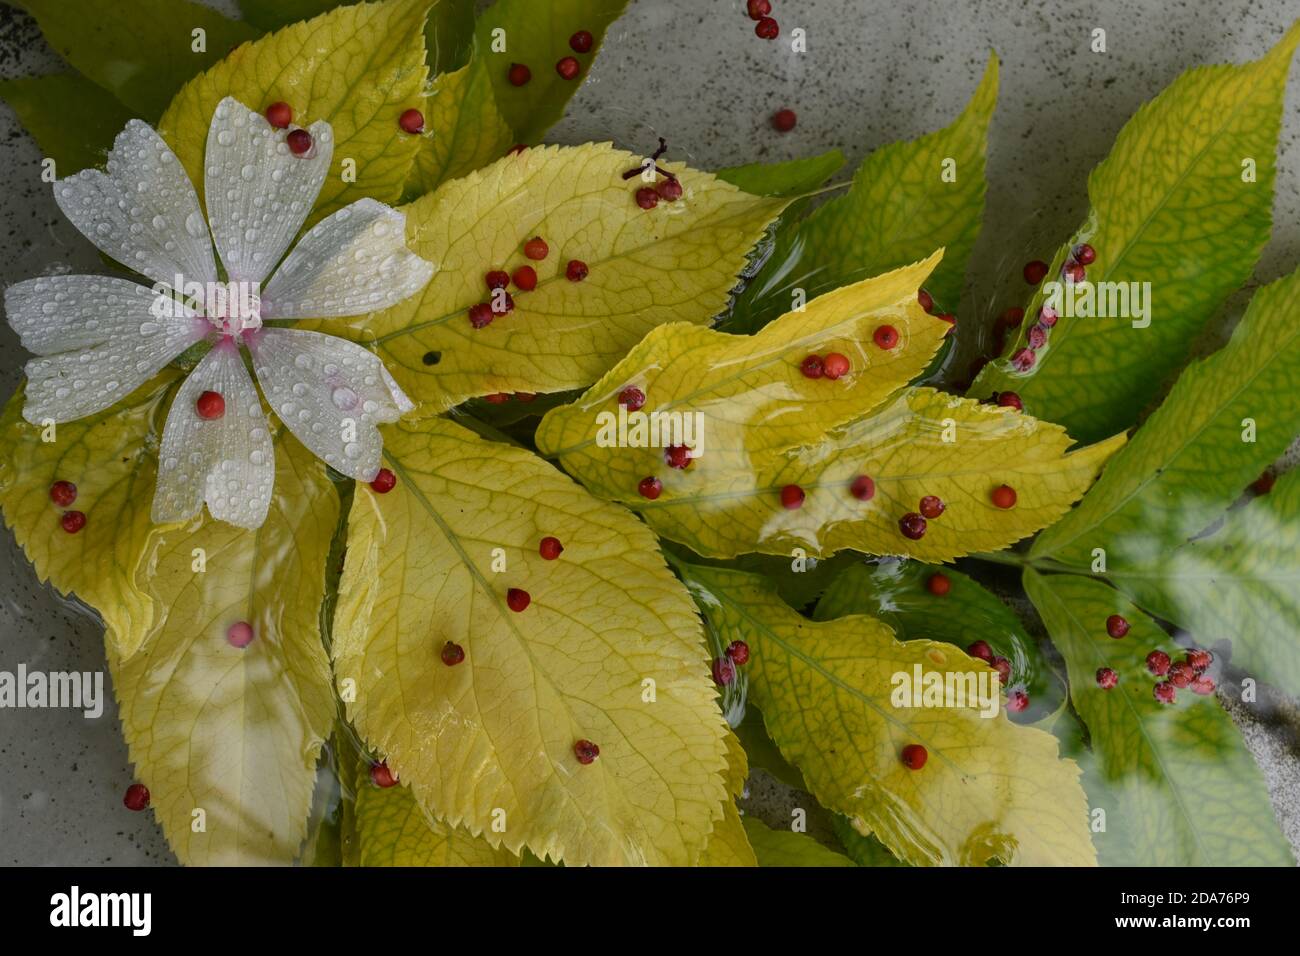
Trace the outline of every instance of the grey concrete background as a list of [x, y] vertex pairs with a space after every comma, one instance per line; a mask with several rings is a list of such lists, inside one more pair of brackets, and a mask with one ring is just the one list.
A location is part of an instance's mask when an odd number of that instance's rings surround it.
[[[1190, 66], [1257, 58], [1300, 16], [1300, 0], [1123, 0], [1014, 2], [773, 0], [784, 37], [775, 43], [756, 39], [741, 0], [634, 0], [551, 139], [565, 144], [604, 139], [642, 153], [662, 134], [675, 157], [705, 168], [802, 156], [839, 146], [853, 162], [881, 144], [922, 134], [950, 122], [975, 88], [991, 49], [1003, 59], [1001, 93], [990, 142], [988, 209], [963, 318], [964, 349], [973, 351], [972, 323], [1017, 302], [1001, 300], [1002, 282], [1029, 257], [1050, 253], [1073, 229], [1086, 209], [1086, 177], [1132, 112]], [[121, 794], [133, 778], [111, 705], [97, 721], [66, 711], [0, 711], [0, 864], [149, 864], [174, 861], [151, 817], [122, 809]], [[104, 670], [101, 630], [93, 618], [70, 608], [40, 584], [6, 532], [0, 542], [0, 669]], [[97, 257], [58, 213], [47, 186], [36, 180], [40, 153], [0, 104], [0, 168], [7, 172], [0, 200], [0, 286], [36, 274], [61, 261], [75, 271], [96, 271]], [[1255, 278], [1268, 282], [1300, 265], [1300, 77], [1293, 77], [1287, 96], [1275, 208], [1275, 230]], [[1245, 718], [1246, 738], [1263, 764], [1279, 818], [1294, 845], [1300, 846], [1300, 778], [1294, 707], [1286, 703], [1264, 723]], [[30, 21], [0, 7], [0, 77], [49, 72], [59, 67]], [[798, 798], [768, 778], [757, 779], [755, 813], [785, 825]], [[0, 329], [0, 394], [15, 388], [25, 356], [7, 326]], [[770, 129], [767, 117], [784, 106], [799, 112], [797, 130], [783, 136]], [[808, 31], [808, 54], [794, 55], [785, 39], [796, 25]], [[1107, 53], [1090, 53], [1091, 30], [1106, 30]], [[211, 5], [233, 13], [231, 0], [212, 0]]]

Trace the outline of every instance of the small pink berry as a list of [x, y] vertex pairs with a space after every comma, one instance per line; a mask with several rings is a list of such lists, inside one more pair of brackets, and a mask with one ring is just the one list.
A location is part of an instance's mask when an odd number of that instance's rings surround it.
[[1186, 660], [1197, 674], [1202, 674], [1207, 670], [1213, 661], [1213, 656], [1210, 651], [1202, 649], [1192, 649], [1186, 656]]
[[985, 640], [977, 640], [968, 646], [966, 650], [969, 655], [991, 664], [994, 659], [994, 655], [991, 647]]
[[939, 573], [934, 573], [928, 577], [926, 584], [926, 588], [932, 595], [942, 597], [950, 593], [951, 587], [951, 580], [945, 574]]
[[514, 612], [519, 613], [525, 610], [529, 605], [531, 601], [531, 596], [527, 591], [517, 588], [508, 588], [506, 598], [508, 607]]
[[456, 643], [448, 641], [444, 645], [440, 653], [440, 657], [444, 665], [451, 667], [460, 664], [465, 659], [465, 653], [463, 647]]
[[1001, 684], [1005, 686], [1010, 683], [1012, 674], [1012, 666], [1010, 660], [1003, 656], [995, 656], [991, 662], [991, 666], [997, 671]]
[[1012, 366], [1018, 371], [1027, 371], [1035, 365], [1036, 356], [1033, 350], [1027, 348], [1023, 348], [1018, 351], [1012, 356], [1011, 361]]
[[575, 52], [584, 54], [590, 52], [594, 44], [594, 38], [593, 34], [585, 30], [580, 30], [571, 35], [568, 42], [571, 49]]
[[851, 364], [847, 357], [839, 353], [829, 353], [823, 360], [823, 372], [826, 379], [836, 380], [848, 373]]
[[565, 56], [556, 63], [556, 71], [559, 76], [566, 80], [572, 80], [576, 78], [580, 72], [581, 66], [578, 60], [571, 56]]
[[580, 739], [574, 743], [574, 754], [581, 765], [590, 765], [597, 759], [600, 753], [600, 749], [598, 745], [586, 739]]
[[761, 17], [755, 27], [755, 34], [760, 38], [772, 40], [777, 38], [779, 34], [779, 26], [776, 20], [768, 16]]
[[124, 806], [131, 811], [138, 812], [145, 810], [149, 806], [151, 796], [147, 787], [140, 783], [134, 783], [128, 787], [124, 795], [123, 802]]
[[469, 320], [473, 328], [478, 329], [484, 328], [492, 322], [495, 316], [491, 306], [486, 303], [477, 303], [468, 309], [468, 314]]
[[209, 390], [201, 393], [196, 400], [196, 412], [202, 420], [214, 420], [221, 419], [225, 413], [225, 404], [224, 397], [218, 392]]
[[931, 495], [927, 495], [920, 499], [918, 511], [927, 519], [935, 519], [941, 516], [947, 508], [941, 498]]
[[1007, 711], [1011, 713], [1018, 713], [1024, 711], [1029, 705], [1030, 699], [1027, 693], [1022, 689], [1017, 688], [1008, 692], [1006, 707]]
[[1038, 323], [1044, 327], [1050, 329], [1056, 325], [1059, 317], [1058, 313], [1049, 306], [1045, 305], [1040, 308], [1038, 318]]
[[1106, 630], [1110, 637], [1117, 639], [1123, 638], [1129, 631], [1130, 625], [1126, 618], [1118, 614], [1112, 614], [1106, 620]]
[[1047, 342], [1047, 330], [1042, 326], [1037, 324], [1030, 328], [1027, 337], [1028, 344], [1031, 349], [1038, 350], [1045, 346]]
[[735, 679], [735, 666], [730, 658], [723, 656], [713, 660], [711, 667], [714, 682], [720, 686], [730, 685]]
[[397, 479], [394, 473], [390, 470], [386, 468], [381, 468], [376, 475], [374, 479], [370, 482], [370, 486], [376, 493], [385, 494], [391, 491], [397, 485]]
[[1074, 258], [1077, 262], [1085, 266], [1090, 264], [1095, 261], [1096, 255], [1094, 248], [1090, 245], [1085, 243], [1076, 246], [1073, 252]]
[[588, 276], [589, 272], [588, 268], [585, 262], [575, 259], [569, 261], [566, 266], [566, 278], [572, 282], [580, 282]]
[[384, 761], [372, 765], [369, 772], [372, 783], [377, 787], [383, 789], [390, 788], [398, 783], [398, 780]]
[[63, 530], [69, 534], [75, 534], [84, 528], [87, 520], [85, 514], [80, 511], [73, 510], [65, 512], [61, 517], [60, 523]]
[[553, 536], [548, 536], [541, 539], [539, 546], [539, 553], [542, 558], [549, 561], [558, 559], [564, 550], [563, 546], [560, 540]]
[[1193, 692], [1199, 695], [1209, 695], [1214, 693], [1216, 685], [1214, 680], [1208, 676], [1203, 675], [1194, 679], [1190, 685]]
[[809, 355], [802, 360], [800, 367], [802, 374], [806, 377], [812, 379], [820, 379], [824, 374], [825, 369], [823, 359], [817, 355]]
[[795, 484], [789, 484], [782, 487], [780, 494], [780, 499], [783, 506], [789, 510], [795, 510], [800, 508], [804, 502], [806, 496], [804, 490], [799, 486]]
[[657, 195], [665, 202], [674, 202], [680, 199], [683, 194], [683, 188], [679, 180], [675, 178], [661, 180], [655, 187]]
[[656, 500], [660, 495], [662, 491], [662, 483], [657, 477], [646, 477], [641, 480], [638, 485], [638, 493], [643, 497], [649, 500]]
[[59, 480], [52, 484], [49, 491], [50, 500], [56, 505], [62, 508], [67, 508], [75, 502], [78, 493], [76, 485], [69, 481]]
[[849, 489], [852, 496], [861, 501], [869, 501], [874, 497], [875, 491], [875, 483], [871, 477], [864, 475], [860, 475], [855, 478], [851, 484]]
[[533, 267], [527, 265], [523, 265], [516, 269], [513, 275], [513, 280], [516, 286], [522, 291], [531, 291], [536, 288], [538, 280], [537, 274]]
[[1158, 702], [1166, 704], [1171, 704], [1175, 702], [1176, 698], [1176, 689], [1172, 683], [1165, 681], [1154, 684], [1153, 691], [1153, 696]]
[[1096, 683], [1104, 690], [1108, 690], [1112, 689], [1117, 685], [1119, 678], [1117, 672], [1111, 668], [1104, 667], [1097, 670], [1096, 675]]
[[918, 303], [926, 313], [932, 313], [934, 308], [934, 304], [932, 296], [923, 288], [918, 291]]
[[664, 451], [664, 458], [665, 462], [668, 466], [679, 470], [688, 468], [692, 461], [691, 449], [683, 445], [668, 446]]
[[1086, 271], [1083, 265], [1076, 262], [1067, 262], [1062, 268], [1062, 277], [1066, 282], [1077, 284], [1082, 283], [1086, 277]]
[[313, 140], [311, 135], [306, 129], [295, 129], [288, 134], [286, 138], [286, 142], [289, 148], [294, 155], [302, 156], [310, 151], [313, 145]]
[[512, 63], [508, 70], [507, 76], [510, 83], [514, 86], [519, 87], [528, 83], [531, 78], [531, 70], [526, 65], [519, 63]]
[[399, 125], [402, 130], [410, 134], [419, 134], [424, 131], [425, 121], [422, 111], [412, 108], [403, 112], [399, 118]]
[[646, 394], [638, 387], [629, 385], [620, 392], [618, 398], [618, 403], [624, 406], [630, 411], [635, 411], [640, 409], [646, 402]]
[[644, 210], [649, 210], [655, 208], [658, 204], [660, 196], [654, 187], [643, 187], [636, 190], [634, 197], [637, 205]]
[[510, 274], [503, 270], [493, 270], [486, 273], [485, 278], [486, 285], [489, 292], [499, 289], [507, 288], [510, 282]]
[[1164, 676], [1169, 670], [1171, 662], [1169, 655], [1165, 652], [1160, 650], [1154, 650], [1149, 653], [1145, 659], [1147, 669], [1153, 676]]
[[1000, 485], [992, 490], [990, 494], [990, 500], [995, 507], [1005, 510], [1013, 508], [1017, 502], [1017, 494], [1014, 489], [1007, 485]]
[[279, 129], [286, 129], [290, 124], [294, 115], [292, 109], [287, 103], [280, 101], [272, 104], [266, 109], [265, 116], [272, 127]]
[[787, 108], [777, 111], [771, 118], [771, 124], [773, 128], [780, 132], [789, 132], [795, 128], [797, 121], [797, 114], [792, 110]]
[[928, 753], [925, 747], [919, 744], [908, 744], [902, 750], [900, 756], [901, 762], [911, 770], [918, 771], [924, 767], [928, 758]]
[[757, 21], [770, 14], [772, 8], [770, 0], [747, 0], [747, 12], [749, 17], [753, 20]]
[[1171, 664], [1166, 678], [1177, 688], [1181, 689], [1189, 686], [1197, 675], [1189, 663], [1182, 661]]
[[897, 329], [889, 325], [883, 325], [876, 328], [873, 333], [873, 340], [878, 347], [884, 350], [889, 350], [894, 348], [898, 344], [899, 336]]
[[927, 528], [926, 518], [916, 513], [908, 513], [899, 518], [899, 528], [903, 536], [911, 540], [919, 540], [925, 535]]
[[254, 640], [255, 633], [251, 625], [245, 621], [237, 621], [229, 627], [227, 633], [227, 640], [230, 645], [237, 648], [245, 648]]
[[742, 666], [746, 664], [750, 657], [750, 649], [746, 642], [739, 640], [731, 642], [727, 647], [726, 652], [727, 656], [738, 666]]
[[1008, 407], [1019, 411], [1023, 411], [1023, 403], [1017, 393], [1009, 391], [998, 394], [997, 404], [1002, 407]]
[[540, 237], [535, 236], [527, 241], [524, 245], [523, 250], [525, 256], [530, 260], [539, 261], [546, 259], [549, 254], [549, 247], [545, 240]]

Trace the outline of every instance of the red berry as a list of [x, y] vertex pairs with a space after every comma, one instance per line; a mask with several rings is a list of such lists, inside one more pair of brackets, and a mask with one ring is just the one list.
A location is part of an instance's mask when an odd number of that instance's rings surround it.
[[559, 558], [564, 549], [562, 544], [559, 539], [553, 536], [548, 536], [541, 539], [539, 546], [539, 553], [542, 558], [546, 560], [555, 560]]
[[720, 686], [727, 686], [735, 681], [735, 666], [730, 658], [723, 656], [713, 660], [711, 667], [714, 682]]
[[917, 295], [918, 303], [926, 313], [932, 313], [934, 306], [933, 297], [924, 289], [919, 289]]
[[1009, 391], [998, 394], [997, 404], [1002, 407], [1009, 407], [1019, 411], [1023, 411], [1023, 403], [1017, 393]]
[[226, 635], [228, 643], [235, 648], [245, 648], [254, 640], [255, 632], [251, 625], [245, 621], [237, 621], [229, 627]]
[[556, 62], [556, 71], [560, 77], [566, 80], [572, 80], [577, 77], [581, 69], [579, 61], [575, 58], [571, 56], [567, 56]]
[[590, 52], [594, 44], [594, 38], [593, 34], [585, 30], [580, 30], [571, 35], [568, 42], [571, 49], [576, 52], [584, 54]]
[[1006, 708], [1008, 712], [1017, 713], [1024, 711], [1029, 705], [1030, 699], [1027, 693], [1022, 689], [1017, 688], [1009, 692], [1007, 697]]
[[1189, 686], [1195, 678], [1196, 674], [1191, 665], [1183, 661], [1172, 663], [1168, 672], [1167, 679], [1177, 688], [1181, 689]]
[[994, 655], [990, 645], [985, 640], [978, 640], [967, 646], [967, 653], [971, 656], [985, 661], [991, 664], [994, 658]]
[[934, 519], [943, 514], [946, 509], [946, 505], [938, 496], [928, 495], [921, 498], [919, 504], [919, 511], [926, 519]]
[[1211, 652], [1201, 649], [1192, 649], [1186, 656], [1186, 660], [1197, 674], [1202, 674], [1208, 669], [1213, 660], [1213, 656]]
[[1110, 637], [1117, 639], [1123, 638], [1129, 632], [1130, 626], [1129, 622], [1122, 616], [1118, 614], [1112, 614], [1106, 620], [1106, 630]]
[[789, 132], [795, 128], [797, 121], [797, 115], [793, 110], [786, 108], [778, 111], [771, 116], [771, 124], [773, 128], [780, 132]]
[[809, 355], [802, 360], [800, 368], [803, 375], [808, 378], [813, 379], [818, 379], [822, 377], [824, 373], [824, 363], [821, 357], [816, 355]]
[[731, 642], [727, 647], [726, 652], [727, 656], [738, 666], [742, 666], [746, 664], [750, 657], [750, 649], [746, 642], [739, 640]]
[[531, 78], [531, 71], [528, 66], [518, 63], [512, 63], [509, 68], [507, 76], [510, 83], [514, 86], [518, 87], [527, 84]]
[[488, 290], [491, 291], [508, 287], [510, 280], [510, 276], [505, 270], [493, 270], [486, 273], [485, 280]]
[[782, 486], [780, 493], [781, 504], [788, 510], [794, 510], [800, 508], [804, 502], [806, 496], [804, 491], [800, 486], [793, 484]]
[[377, 787], [383, 789], [390, 788], [398, 783], [397, 778], [388, 767], [385, 762], [381, 762], [371, 765], [369, 773], [372, 783]]
[[587, 265], [580, 260], [574, 259], [569, 261], [566, 266], [566, 278], [572, 282], [579, 282], [586, 278], [589, 272]]
[[677, 469], [686, 469], [690, 465], [692, 460], [691, 449], [683, 445], [668, 446], [664, 451], [664, 461], [671, 467]]
[[265, 116], [272, 127], [279, 129], [286, 129], [292, 121], [293, 115], [292, 109], [287, 103], [280, 101], [272, 104], [266, 109]]
[[1053, 328], [1057, 323], [1059, 316], [1057, 312], [1049, 306], [1045, 305], [1040, 308], [1038, 315], [1038, 323], [1048, 329]]
[[875, 493], [875, 485], [873, 479], [865, 475], [860, 475], [855, 478], [850, 486], [850, 494], [857, 499], [863, 501], [868, 501], [872, 499]]
[[1000, 485], [992, 490], [990, 497], [991, 502], [998, 508], [1005, 510], [1012, 508], [1016, 505], [1017, 499], [1017, 495], [1014, 489], [1006, 485]]
[[643, 497], [649, 500], [654, 500], [658, 498], [662, 491], [662, 484], [660, 480], [654, 477], [646, 477], [641, 480], [638, 485], [638, 493]]
[[876, 328], [873, 333], [873, 338], [876, 345], [880, 348], [886, 350], [892, 349], [898, 344], [899, 338], [899, 332], [892, 326], [888, 325], [884, 325]]
[[1012, 366], [1018, 371], [1027, 371], [1035, 365], [1036, 356], [1033, 350], [1027, 348], [1023, 348], [1018, 351], [1012, 356], [1011, 361]]
[[747, 0], [747, 12], [750, 18], [755, 21], [760, 20], [770, 14], [772, 8], [769, 0]]
[[1017, 328], [1021, 325], [1024, 315], [1024, 310], [1019, 307], [1013, 307], [1005, 310], [1000, 316], [998, 321], [1000, 326], [1007, 329]]
[[307, 153], [312, 149], [313, 141], [311, 134], [306, 129], [295, 129], [288, 134], [286, 138], [286, 142], [291, 152], [296, 155], [301, 156]]
[[1096, 670], [1096, 681], [1099, 687], [1105, 690], [1109, 690], [1113, 688], [1117, 685], [1119, 679], [1116, 671], [1108, 667], [1104, 667]]
[[1036, 285], [1041, 282], [1048, 272], [1050, 267], [1047, 263], [1041, 260], [1032, 260], [1025, 265], [1023, 269], [1023, 274], [1025, 282], [1031, 285]]
[[764, 16], [758, 20], [755, 29], [755, 34], [760, 38], [771, 40], [777, 38], [779, 34], [779, 26], [776, 20], [768, 16]]
[[1153, 676], [1163, 676], [1168, 672], [1171, 662], [1169, 655], [1163, 651], [1159, 650], [1154, 650], [1149, 653], [1145, 659], [1147, 669]]
[[410, 134], [419, 134], [424, 131], [425, 121], [422, 111], [412, 108], [404, 111], [400, 116], [398, 121], [401, 129]]
[[1029, 347], [1035, 350], [1041, 349], [1047, 342], [1047, 332], [1046, 328], [1037, 324], [1029, 330], [1027, 338]]
[[208, 390], [201, 393], [196, 401], [196, 411], [199, 417], [204, 420], [214, 420], [221, 419], [225, 413], [225, 403], [224, 398], [220, 393]]
[[595, 761], [599, 755], [600, 751], [598, 745], [586, 739], [580, 739], [574, 743], [574, 752], [576, 757], [580, 764], [589, 765]]
[[636, 190], [634, 197], [637, 205], [641, 208], [647, 210], [655, 208], [659, 201], [659, 195], [655, 188], [649, 187], [643, 187]]
[[523, 250], [524, 254], [528, 259], [536, 261], [544, 260], [549, 255], [549, 245], [540, 237], [535, 236], [527, 241], [524, 245]]
[[444, 645], [440, 653], [441, 660], [447, 666], [454, 666], [462, 662], [465, 658], [465, 654], [461, 645], [448, 641]]
[[61, 517], [60, 523], [64, 531], [70, 534], [76, 534], [86, 525], [86, 516], [82, 512], [74, 510], [65, 512]]
[[484, 328], [492, 322], [495, 316], [490, 305], [486, 303], [477, 303], [468, 309], [468, 314], [469, 320], [473, 328], [478, 329]]
[[1083, 265], [1076, 262], [1067, 262], [1062, 268], [1061, 274], [1063, 279], [1069, 282], [1077, 284], [1083, 282], [1086, 277], [1086, 271]]
[[527, 591], [517, 588], [508, 588], [506, 598], [507, 604], [511, 610], [518, 613], [523, 611], [529, 606], [531, 599], [530, 595]]
[[385, 494], [392, 490], [397, 483], [397, 479], [394, 473], [390, 470], [386, 468], [381, 468], [370, 483], [370, 487], [376, 492], [380, 494]]
[[1096, 255], [1094, 248], [1090, 245], [1085, 243], [1076, 246], [1073, 252], [1074, 259], [1079, 263], [1085, 266], [1090, 264], [1095, 261]]
[[484, 401], [493, 404], [505, 404], [511, 400], [511, 395], [507, 393], [492, 393], [484, 396]]
[[494, 315], [504, 315], [513, 311], [515, 304], [511, 295], [503, 289], [496, 289], [493, 293], [490, 299], [489, 307]]
[[635, 386], [627, 386], [619, 393], [618, 400], [619, 404], [624, 406], [630, 411], [635, 411], [641, 408], [646, 402], [646, 397], [643, 391], [639, 388]]
[[827, 379], [835, 380], [846, 374], [850, 368], [850, 362], [847, 357], [839, 353], [829, 353], [823, 360], [823, 374]]
[[683, 188], [679, 180], [674, 178], [661, 180], [655, 187], [657, 195], [666, 202], [674, 202], [681, 198], [683, 194]]
[[75, 502], [77, 495], [76, 485], [67, 481], [62, 480], [52, 483], [49, 492], [50, 500], [59, 507], [66, 508]]
[[1167, 704], [1171, 704], [1175, 702], [1176, 696], [1176, 690], [1173, 684], [1166, 682], [1160, 682], [1154, 685], [1153, 691], [1153, 695], [1157, 701]]
[[911, 540], [919, 540], [925, 535], [927, 526], [925, 518], [916, 513], [908, 513], [899, 518], [899, 528], [903, 536]]
[[522, 291], [531, 291], [535, 289], [538, 281], [537, 273], [531, 266], [523, 265], [516, 269], [513, 275], [513, 280], [516, 286]]
[[1215, 689], [1215, 681], [1211, 678], [1207, 676], [1199, 676], [1193, 680], [1190, 686], [1194, 693], [1201, 695], [1206, 695], [1213, 694]]
[[1012, 666], [1010, 660], [1003, 656], [995, 656], [990, 663], [998, 674], [1001, 684], [1005, 686], [1010, 683], [1012, 674]]
[[123, 798], [123, 804], [127, 809], [137, 812], [145, 810], [150, 805], [150, 792], [146, 786], [136, 782], [128, 787]]
[[902, 763], [911, 770], [919, 770], [923, 768], [928, 758], [928, 752], [924, 746], [917, 744], [908, 744], [902, 750], [900, 756]]
[[947, 595], [950, 591], [951, 587], [951, 580], [945, 575], [941, 573], [934, 573], [927, 579], [926, 584], [927, 590], [933, 595], [942, 597]]

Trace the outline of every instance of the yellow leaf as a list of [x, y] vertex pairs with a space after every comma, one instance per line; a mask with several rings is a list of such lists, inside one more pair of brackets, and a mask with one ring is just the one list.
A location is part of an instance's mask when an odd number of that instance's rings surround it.
[[756, 867], [758, 863], [734, 801], [729, 796], [724, 805], [722, 819], [716, 823], [707, 845], [698, 862], [700, 867]]
[[[5, 519], [41, 581], [49, 581], [61, 594], [73, 594], [100, 612], [110, 633], [126, 643], [117, 645], [120, 653], [128, 656], [136, 650], [131, 641], [150, 628], [154, 615], [153, 601], [137, 585], [133, 576], [144, 555], [152, 525], [150, 515], [156, 472], [156, 445], [172, 390], [182, 376], [168, 369], [114, 407], [93, 416], [47, 428], [27, 423], [21, 416], [25, 390], [21, 389], [11, 398], [0, 421], [0, 503]], [[77, 496], [70, 508], [86, 515], [85, 527], [79, 533], [67, 534], [59, 525], [63, 511], [50, 500], [50, 488], [58, 480], [76, 484]], [[52, 433], [54, 441], [41, 440]]]
[[[332, 319], [328, 330], [372, 344], [407, 394], [440, 412], [475, 396], [504, 392], [548, 392], [583, 387], [599, 378], [651, 329], [672, 320], [704, 324], [724, 309], [751, 247], [788, 200], [753, 197], [710, 175], [671, 163], [685, 190], [683, 198], [646, 211], [633, 200], [641, 180], [625, 181], [622, 173], [639, 165], [640, 158], [607, 145], [532, 148], [448, 184], [404, 208], [409, 249], [439, 267], [423, 293], [385, 311], [342, 323]], [[515, 308], [483, 329], [472, 328], [467, 309], [489, 300], [484, 274], [492, 270], [514, 271], [525, 263], [535, 268], [539, 283], [531, 293], [511, 287]], [[550, 246], [547, 259], [532, 262], [523, 256], [523, 244], [538, 235]], [[566, 278], [566, 264], [575, 258], [588, 265], [589, 275], [577, 283]]]
[[751, 817], [744, 817], [743, 828], [760, 866], [769, 867], [851, 867], [856, 865], [848, 857], [827, 848], [805, 833], [800, 833], [788, 830], [773, 830], [760, 821]]
[[[624, 510], [593, 498], [535, 456], [506, 444], [488, 442], [442, 418], [387, 428], [384, 454], [399, 483], [385, 496], [359, 486], [349, 521], [349, 550], [334, 621], [335, 678], [356, 688], [347, 710], [356, 727], [433, 817], [517, 853], [524, 847], [568, 864], [692, 864], [723, 809], [726, 729], [708, 676], [699, 618], [685, 590], [665, 566], [653, 534]], [[565, 550], [556, 561], [540, 558], [538, 541], [549, 534], [559, 538]], [[573, 748], [578, 740], [594, 741], [601, 753], [590, 765], [579, 764]], [[526, 590], [532, 601], [521, 613], [508, 609], [509, 588]], [[448, 667], [440, 655], [449, 640], [463, 648], [464, 662]], [[497, 810], [505, 813], [505, 832], [491, 828]]]
[[432, 191], [445, 182], [463, 176], [500, 158], [514, 144], [514, 136], [498, 110], [493, 96], [492, 85], [484, 67], [475, 59], [469, 65], [435, 78], [426, 115], [430, 129], [417, 154], [408, 193], [421, 194]]
[[[1076, 764], [1059, 758], [1056, 739], [1040, 729], [1012, 724], [1002, 712], [986, 717], [987, 708], [976, 706], [895, 706], [893, 696], [902, 674], [911, 679], [917, 667], [931, 673], [984, 675], [992, 684], [992, 670], [951, 645], [921, 639], [900, 644], [886, 624], [862, 614], [819, 623], [803, 618], [768, 591], [761, 577], [723, 569], [679, 565], [703, 612], [723, 641], [745, 640], [752, 650], [747, 669], [750, 693], [782, 754], [800, 769], [813, 795], [828, 809], [847, 815], [862, 834], [873, 833], [902, 860], [912, 864], [979, 865], [995, 857], [1015, 865], [1084, 865], [1096, 863], [1088, 828], [1087, 804]], [[920, 771], [908, 769], [899, 758], [903, 747], [915, 743], [926, 747], [929, 760]], [[764, 856], [750, 829], [760, 861]]]
[[371, 783], [367, 769], [363, 764], [357, 777], [355, 813], [360, 866], [479, 867], [507, 867], [519, 865], [519, 858], [457, 828], [450, 828], [428, 817], [405, 785], [382, 789]]
[[397, 118], [408, 108], [425, 109], [424, 84], [426, 80], [424, 22], [431, 0], [386, 0], [342, 7], [235, 48], [224, 60], [186, 84], [168, 107], [159, 124], [160, 133], [177, 154], [202, 199], [204, 150], [213, 113], [220, 100], [230, 95], [255, 112], [282, 100], [292, 106], [295, 125], [304, 126], [323, 119], [332, 125], [334, 141], [333, 161], [308, 224], [362, 197], [397, 202], [421, 144], [421, 137], [403, 132]]
[[[1104, 462], [1124, 441], [1123, 435], [1067, 454], [1071, 440], [1059, 427], [1004, 408], [989, 406], [922, 387], [900, 390], [870, 416], [828, 432], [823, 438], [791, 450], [729, 453], [711, 446], [710, 421], [726, 415], [726, 407], [703, 402], [682, 412], [700, 410], [704, 416], [705, 452], [684, 470], [667, 467], [659, 448], [602, 447], [593, 441], [561, 459], [566, 468], [596, 494], [634, 507], [661, 536], [681, 542], [703, 556], [723, 558], [751, 552], [788, 556], [795, 547], [819, 557], [845, 549], [938, 562], [973, 552], [999, 550], [1055, 521], [1089, 487]], [[898, 521], [928, 495], [940, 496], [947, 508], [917, 541], [902, 536]], [[1012, 509], [996, 508], [989, 495], [1003, 483], [1015, 489], [1018, 500]], [[874, 481], [874, 496], [863, 502], [849, 493], [855, 478], [864, 474]], [[782, 507], [781, 488], [797, 484], [807, 496], [799, 509]], [[657, 476], [663, 487], [659, 499], [647, 500], [637, 492], [641, 478]], [[792, 415], [811, 417], [816, 406], [791, 402]], [[545, 454], [550, 445], [542, 438], [538, 444]]]
[[[550, 411], [537, 430], [537, 448], [548, 457], [559, 458], [570, 472], [586, 473], [601, 461], [617, 466], [625, 488], [662, 468], [662, 445], [681, 442], [664, 439], [659, 447], [627, 448], [617, 442], [620, 423], [630, 431], [639, 416], [620, 412], [620, 392], [633, 385], [647, 397], [639, 417], [664, 421], [698, 412], [695, 440], [687, 442], [700, 454], [691, 469], [745, 470], [755, 455], [817, 440], [823, 433], [874, 408], [924, 370], [951, 326], [923, 312], [916, 293], [942, 257], [938, 252], [925, 261], [818, 296], [801, 311], [787, 313], [752, 336], [727, 334], [680, 323], [655, 328], [616, 366], [576, 402]], [[852, 369], [842, 377], [810, 379], [800, 365], [809, 354], [821, 356], [837, 353], [847, 357]], [[882, 350], [872, 339], [876, 329], [887, 326], [899, 332], [897, 346]]]
[[[160, 611], [151, 632], [123, 641], [141, 645], [139, 652], [125, 661], [110, 648], [109, 656], [124, 732], [138, 778], [150, 788], [153, 809], [182, 864], [259, 865], [293, 862], [305, 837], [320, 750], [336, 716], [328, 660], [320, 635], [319, 614], [324, 593], [326, 556], [338, 521], [338, 497], [321, 464], [285, 431], [277, 444], [275, 493], [266, 522], [255, 531], [202, 517], [187, 527], [167, 526], [154, 531], [146, 581]], [[242, 620], [253, 626], [254, 638], [244, 649], [233, 646], [226, 637], [231, 624]]]

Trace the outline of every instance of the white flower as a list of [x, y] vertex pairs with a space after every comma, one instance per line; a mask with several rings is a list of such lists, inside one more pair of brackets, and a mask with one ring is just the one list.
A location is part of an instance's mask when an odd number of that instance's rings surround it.
[[[215, 343], [182, 384], [169, 411], [162, 438], [152, 518], [160, 523], [188, 520], [206, 504], [213, 517], [249, 529], [263, 524], [274, 481], [274, 451], [259, 397], [240, 354], [246, 347], [268, 402], [291, 432], [318, 457], [351, 478], [369, 482], [379, 471], [382, 442], [376, 423], [394, 421], [413, 407], [374, 353], [346, 340], [314, 332], [262, 326], [262, 321], [351, 316], [387, 308], [422, 289], [434, 267], [405, 248], [405, 215], [368, 198], [337, 211], [314, 226], [287, 256], [283, 255], [307, 218], [329, 169], [333, 144], [330, 125], [322, 121], [310, 126], [311, 149], [297, 156], [266, 119], [229, 97], [214, 112], [206, 146], [204, 186], [208, 218], [205, 224], [195, 191], [176, 156], [151, 127], [135, 119], [118, 135], [104, 171], [86, 170], [55, 184], [55, 198], [65, 215], [101, 251], [156, 283], [152, 288], [127, 279], [92, 276], [54, 276], [17, 283], [4, 294], [8, 320], [34, 358], [25, 366], [28, 382], [24, 418], [34, 423], [71, 421], [100, 411], [119, 401], [200, 340]], [[213, 254], [213, 241], [230, 284], [220, 282]]]

